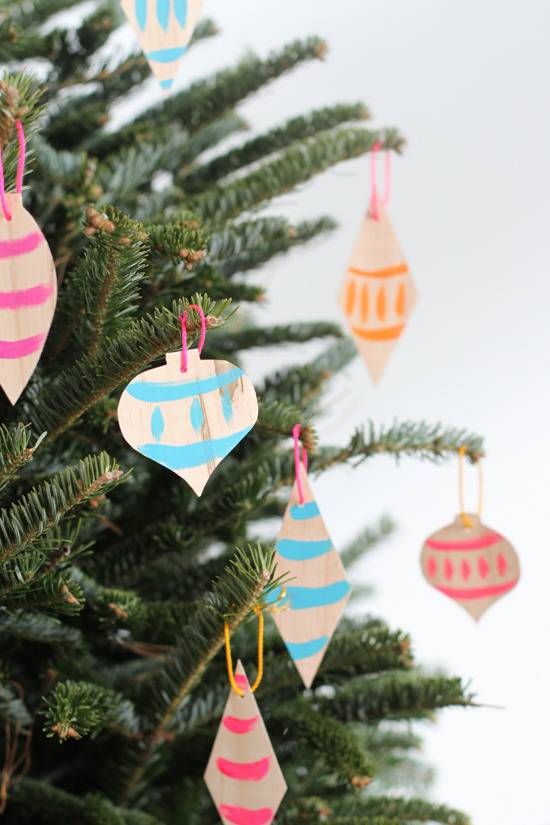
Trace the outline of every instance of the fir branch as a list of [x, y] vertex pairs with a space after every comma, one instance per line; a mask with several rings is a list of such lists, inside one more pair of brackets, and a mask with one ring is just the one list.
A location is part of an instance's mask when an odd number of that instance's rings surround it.
[[34, 613], [21, 610], [10, 611], [0, 611], [0, 633], [5, 643], [39, 643], [53, 646], [62, 644], [65, 648], [78, 646], [81, 642], [83, 636], [80, 630], [62, 623], [59, 619], [40, 613]]
[[180, 156], [177, 160], [178, 164], [179, 175], [185, 175], [193, 168], [193, 164], [202, 153], [213, 148], [237, 132], [247, 129], [248, 124], [244, 117], [234, 111], [230, 110], [198, 130], [189, 136]]
[[309, 451], [314, 450], [317, 440], [317, 434], [308, 417], [304, 415], [299, 407], [285, 404], [276, 401], [266, 402], [260, 400], [256, 430], [263, 435], [275, 435], [289, 437], [293, 427], [298, 422], [301, 426], [300, 439], [304, 447]]
[[364, 556], [368, 552], [394, 534], [396, 528], [395, 524], [391, 518], [387, 516], [382, 516], [377, 522], [365, 528], [347, 545], [340, 551], [340, 555], [343, 565], [347, 570]]
[[199, 192], [221, 179], [242, 168], [263, 159], [286, 148], [291, 144], [301, 142], [349, 121], [368, 119], [369, 113], [361, 102], [351, 104], [341, 104], [316, 110], [305, 116], [298, 116], [275, 128], [214, 159], [186, 176], [183, 181], [185, 190], [191, 194]]
[[31, 436], [31, 432], [28, 426], [19, 423], [10, 428], [0, 423], [0, 491], [4, 490], [17, 476], [19, 472], [32, 458], [44, 435], [40, 437], [32, 447], [29, 446]]
[[253, 348], [306, 342], [315, 338], [332, 337], [340, 337], [342, 333], [340, 327], [335, 323], [318, 321], [260, 327], [248, 325], [224, 333], [223, 337], [216, 338], [212, 337], [212, 347], [225, 357], [237, 352]]
[[444, 825], [471, 825], [471, 819], [458, 810], [417, 798], [403, 798], [391, 796], [370, 796], [344, 803], [341, 812], [360, 817], [366, 816], [373, 817], [377, 816], [394, 817], [399, 822], [411, 822], [418, 823], [422, 822], [437, 823]]
[[376, 143], [380, 142], [384, 148], [400, 152], [403, 144], [403, 137], [395, 129], [369, 130], [357, 128], [348, 128], [324, 134], [306, 141], [302, 145], [288, 149], [277, 159], [264, 163], [256, 170], [224, 186], [214, 186], [194, 199], [193, 205], [198, 214], [213, 225], [220, 224], [295, 188], [320, 173], [340, 162], [354, 158], [370, 151]]
[[214, 263], [227, 279], [237, 272], [245, 272], [256, 268], [278, 255], [336, 228], [335, 222], [330, 217], [322, 217], [314, 220], [302, 222], [294, 226], [287, 219], [278, 217], [266, 217], [227, 225], [215, 232], [209, 242], [208, 251], [209, 262]]
[[4, 561], [30, 548], [49, 530], [61, 520], [77, 509], [106, 494], [123, 479], [117, 464], [105, 452], [95, 456], [88, 456], [73, 467], [68, 468], [47, 481], [41, 483], [7, 509], [0, 510], [0, 561]]
[[43, 729], [48, 737], [56, 737], [60, 743], [72, 739], [80, 739], [86, 736], [94, 737], [109, 724], [118, 730], [133, 735], [137, 730], [138, 723], [133, 706], [121, 694], [96, 684], [69, 680], [57, 684], [51, 694], [45, 698], [45, 710], [40, 713], [45, 718]]

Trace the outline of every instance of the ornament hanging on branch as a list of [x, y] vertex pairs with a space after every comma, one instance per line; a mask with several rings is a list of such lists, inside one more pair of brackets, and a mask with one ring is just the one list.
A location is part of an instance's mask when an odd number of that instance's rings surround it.
[[50, 250], [42, 232], [22, 202], [22, 188], [25, 160], [25, 138], [22, 123], [18, 120], [16, 124], [19, 147], [19, 154], [16, 178], [16, 191], [6, 193], [1, 148], [0, 156], [0, 384], [12, 404], [16, 403], [29, 380], [40, 358], [54, 315], [57, 297], [57, 282], [55, 266]]
[[281, 530], [276, 543], [277, 575], [292, 580], [283, 593], [277, 589], [271, 598], [281, 600], [282, 608], [273, 611], [274, 620], [306, 687], [310, 688], [350, 595], [350, 588], [341, 559], [333, 546], [309, 484], [307, 473], [307, 453], [303, 448], [301, 461], [299, 444], [300, 424], [293, 427], [295, 467], [295, 479]]
[[256, 610], [259, 624], [258, 655], [258, 675], [251, 687], [240, 660], [234, 673], [230, 645], [229, 626], [225, 623], [225, 639], [228, 673], [231, 689], [205, 773], [204, 779], [222, 821], [228, 825], [268, 825], [272, 823], [286, 791], [287, 787], [254, 696], [263, 676], [263, 615], [259, 606]]
[[258, 415], [258, 405], [253, 385], [243, 371], [226, 361], [200, 359], [206, 333], [206, 321], [202, 309], [197, 305], [189, 305], [199, 313], [201, 321], [201, 333], [197, 349], [187, 350], [187, 310], [181, 317], [182, 351], [166, 354], [166, 365], [139, 374], [124, 390], [118, 406], [119, 426], [126, 441], [137, 451], [176, 473], [188, 483], [197, 495], [201, 495], [210, 477], [220, 462], [229, 454], [254, 426]]
[[416, 289], [400, 246], [391, 226], [385, 210], [389, 197], [391, 169], [391, 157], [388, 151], [385, 156], [385, 191], [383, 199], [379, 194], [376, 181], [376, 159], [382, 144], [376, 142], [371, 152], [371, 196], [369, 208], [353, 250], [341, 293], [340, 302], [358, 350], [364, 360], [374, 383], [378, 383], [396, 344], [411, 314], [417, 298]]
[[482, 505], [482, 484], [481, 465], [477, 463], [479, 474], [479, 501], [477, 514], [466, 513], [464, 508], [463, 477], [464, 448], [459, 453], [459, 494], [461, 511], [453, 523], [433, 533], [425, 542], [422, 550], [421, 563], [424, 576], [430, 585], [459, 603], [477, 622], [490, 606], [516, 586], [520, 573], [519, 559], [512, 545], [499, 533], [483, 525], [480, 518]]
[[169, 92], [195, 28], [202, 9], [202, 0], [121, 0], [122, 8], [134, 30], [151, 68], [163, 91]]

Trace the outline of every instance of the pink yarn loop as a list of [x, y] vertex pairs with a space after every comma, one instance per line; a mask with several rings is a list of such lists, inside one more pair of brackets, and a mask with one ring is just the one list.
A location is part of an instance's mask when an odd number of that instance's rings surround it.
[[180, 315], [182, 347], [181, 356], [181, 372], [186, 372], [188, 367], [187, 330], [186, 321], [187, 323], [187, 314], [189, 309], [195, 309], [199, 314], [201, 322], [201, 327], [199, 339], [197, 347], [199, 355], [201, 354], [204, 344], [206, 335], [206, 319], [202, 308], [196, 304], [189, 304], [187, 309]]
[[[16, 193], [21, 195], [22, 191], [26, 154], [26, 146], [23, 126], [20, 120], [16, 120], [16, 126], [19, 148], [19, 154], [16, 175]], [[0, 144], [0, 202], [4, 216], [7, 221], [12, 221], [12, 216], [7, 201], [5, 189], [5, 179], [2, 152], [2, 148]]]
[[298, 495], [300, 504], [303, 505], [305, 501], [301, 479], [300, 466], [300, 459], [305, 471], [307, 472], [308, 462], [307, 450], [302, 445], [301, 458], [300, 457], [300, 442], [299, 438], [302, 429], [300, 424], [296, 424], [292, 430], [292, 434], [294, 441], [294, 450], [295, 476]]
[[386, 206], [389, 200], [391, 187], [391, 153], [386, 150], [384, 161], [384, 195], [380, 199], [377, 183], [377, 156], [382, 147], [382, 143], [378, 140], [373, 146], [371, 152], [371, 167], [370, 171], [371, 183], [371, 194], [369, 210], [371, 217], [375, 220], [380, 220], [380, 208]]

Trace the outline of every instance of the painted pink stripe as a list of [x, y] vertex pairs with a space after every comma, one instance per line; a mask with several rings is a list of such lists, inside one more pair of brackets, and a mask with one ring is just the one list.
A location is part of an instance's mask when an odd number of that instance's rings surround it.
[[29, 253], [33, 251], [44, 241], [44, 237], [41, 232], [33, 232], [19, 238], [0, 241], [0, 259], [6, 259]]
[[445, 550], [450, 551], [457, 550], [473, 550], [482, 549], [494, 545], [504, 538], [499, 533], [489, 533], [478, 538], [469, 540], [461, 541], [449, 542], [432, 539], [427, 539], [426, 544], [431, 548], [437, 550]]
[[0, 341], [0, 359], [15, 359], [24, 357], [33, 353], [40, 349], [43, 345], [46, 338], [46, 333], [42, 333], [28, 338], [13, 341]]
[[254, 730], [259, 720], [259, 716], [244, 719], [233, 716], [227, 715], [223, 718], [224, 727], [231, 732], [237, 734], [246, 734]]
[[272, 821], [274, 816], [274, 812], [272, 808], [251, 809], [239, 806], [227, 805], [223, 804], [219, 806], [219, 812], [222, 817], [235, 825], [269, 825]]
[[510, 590], [518, 583], [518, 577], [510, 582], [500, 585], [493, 585], [479, 588], [467, 589], [461, 589], [449, 588], [437, 585], [437, 589], [446, 595], [452, 598], [457, 599], [471, 600], [488, 597], [501, 594]]
[[243, 675], [237, 674], [235, 674], [235, 681], [238, 687], [242, 689], [243, 690], [247, 690], [249, 689], [249, 685], [247, 677]]
[[227, 777], [241, 781], [258, 781], [264, 778], [269, 771], [270, 761], [269, 756], [253, 762], [236, 762], [220, 757], [216, 760], [216, 764], [219, 771]]
[[53, 291], [53, 284], [42, 284], [26, 289], [0, 292], [0, 309], [15, 309], [40, 305], [46, 301], [51, 295]]

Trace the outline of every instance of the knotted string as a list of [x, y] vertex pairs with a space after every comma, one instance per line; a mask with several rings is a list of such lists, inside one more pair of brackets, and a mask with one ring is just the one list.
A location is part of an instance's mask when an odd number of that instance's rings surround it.
[[[26, 154], [26, 146], [24, 132], [22, 124], [20, 120], [16, 120], [15, 124], [17, 132], [19, 148], [19, 154], [16, 175], [16, 193], [21, 195], [22, 191]], [[7, 221], [12, 221], [12, 216], [7, 201], [5, 189], [5, 180], [2, 150], [0, 143], [0, 203], [4, 216]]]
[[296, 424], [292, 429], [292, 433], [294, 441], [294, 452], [295, 474], [296, 484], [300, 505], [304, 504], [305, 500], [301, 478], [300, 465], [300, 461], [303, 466], [305, 471], [307, 472], [308, 462], [307, 450], [302, 445], [301, 458], [300, 457], [300, 442], [299, 437], [302, 429], [300, 424]]
[[384, 161], [384, 195], [380, 199], [377, 183], [377, 156], [382, 147], [382, 143], [379, 141], [373, 145], [371, 152], [371, 164], [370, 168], [371, 188], [371, 194], [369, 210], [370, 216], [375, 220], [380, 220], [380, 207], [385, 207], [389, 200], [391, 188], [391, 153], [386, 150]]
[[201, 307], [196, 304], [190, 304], [183, 314], [180, 315], [182, 348], [181, 353], [181, 362], [180, 371], [183, 373], [187, 371], [188, 363], [188, 356], [187, 341], [188, 339], [186, 321], [187, 323], [187, 313], [189, 309], [195, 309], [199, 314], [201, 322], [201, 329], [197, 349], [200, 356], [204, 345], [206, 333], [206, 321], [204, 313]]
[[[472, 528], [473, 524], [465, 509], [464, 484], [464, 461], [466, 449], [463, 445], [459, 449], [459, 492], [460, 514], [463, 524], [466, 529]], [[480, 518], [483, 504], [483, 474], [480, 462], [476, 460], [476, 466], [478, 470], [478, 509], [477, 514]]]
[[[258, 641], [257, 664], [257, 675], [253, 685], [249, 688], [253, 694], [256, 691], [262, 681], [264, 672], [264, 617], [262, 609], [260, 605], [256, 605], [254, 609], [258, 620]], [[224, 629], [225, 651], [228, 677], [232, 690], [242, 697], [246, 694], [237, 684], [234, 672], [230, 641], [230, 631], [229, 624], [226, 620], [224, 623]]]

